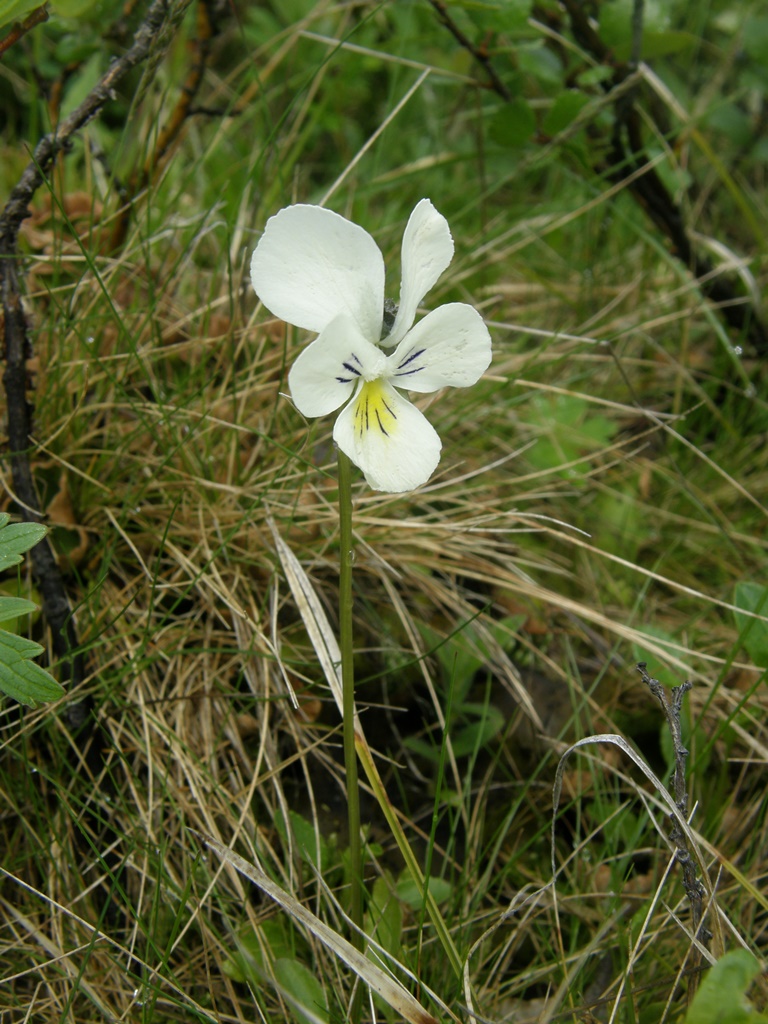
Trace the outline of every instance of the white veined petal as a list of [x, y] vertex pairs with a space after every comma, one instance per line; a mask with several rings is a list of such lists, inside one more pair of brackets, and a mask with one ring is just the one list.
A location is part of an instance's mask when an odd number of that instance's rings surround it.
[[454, 252], [454, 247], [448, 223], [428, 199], [422, 199], [413, 210], [405, 230], [402, 243], [400, 304], [395, 322], [389, 336], [382, 341], [387, 345], [395, 345], [402, 339], [413, 323], [417, 308], [426, 294], [434, 285], [450, 263]]
[[376, 490], [395, 493], [413, 489], [425, 483], [438, 465], [442, 446], [439, 436], [420, 411], [382, 379], [365, 383], [337, 418], [333, 434], [337, 446], [364, 472], [368, 484]]
[[381, 351], [362, 336], [356, 324], [345, 316], [337, 316], [315, 340], [300, 353], [289, 372], [288, 381], [293, 401], [301, 413], [308, 417], [324, 416], [337, 409], [349, 399], [361, 381], [379, 375], [385, 367], [386, 361]]
[[446, 386], [465, 387], [476, 383], [491, 362], [491, 340], [489, 332], [480, 314], [472, 307], [463, 303], [451, 303], [439, 307], [428, 314], [412, 328], [387, 360], [388, 365], [387, 376], [395, 387], [422, 393], [432, 392]]
[[251, 276], [254, 289], [265, 306], [276, 316], [298, 327], [319, 332], [337, 315], [345, 314], [355, 321], [363, 335], [371, 341], [379, 341], [383, 315], [385, 267], [382, 255], [374, 240], [364, 229], [333, 212], [317, 206], [299, 204], [285, 208], [269, 219], [251, 260]]

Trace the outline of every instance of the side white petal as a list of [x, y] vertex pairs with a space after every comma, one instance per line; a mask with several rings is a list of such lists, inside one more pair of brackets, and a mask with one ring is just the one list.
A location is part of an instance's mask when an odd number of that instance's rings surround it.
[[338, 446], [363, 471], [370, 486], [376, 490], [395, 493], [413, 489], [425, 483], [438, 465], [442, 446], [439, 436], [420, 411], [382, 379], [364, 384], [349, 404], [342, 410], [335, 424], [333, 435]]
[[344, 316], [337, 316], [315, 340], [300, 353], [289, 372], [288, 381], [293, 401], [301, 413], [308, 417], [322, 416], [334, 411], [350, 398], [362, 380], [380, 375], [385, 366], [385, 358], [379, 349], [362, 336], [355, 322]]
[[465, 387], [475, 383], [491, 363], [491, 340], [489, 332], [481, 316], [473, 307], [463, 303], [451, 303], [439, 307], [425, 316], [404, 338], [393, 353], [387, 357], [387, 375], [394, 386], [421, 393], [432, 392], [446, 386]]
[[379, 341], [382, 323], [385, 273], [383, 257], [373, 238], [362, 228], [330, 210], [310, 205], [295, 205], [283, 209], [270, 219], [252, 257], [251, 274], [254, 289], [265, 306], [276, 316], [298, 327], [319, 332], [337, 315], [345, 314], [355, 321], [363, 335], [372, 341]]
[[448, 223], [428, 199], [422, 199], [413, 210], [406, 227], [402, 243], [400, 303], [398, 313], [390, 335], [382, 342], [387, 345], [395, 345], [402, 339], [413, 323], [417, 308], [426, 294], [434, 285], [450, 263], [454, 252], [454, 247]]

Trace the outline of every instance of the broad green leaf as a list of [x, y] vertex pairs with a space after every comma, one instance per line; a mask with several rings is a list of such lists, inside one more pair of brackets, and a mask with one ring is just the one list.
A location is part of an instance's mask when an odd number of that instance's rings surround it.
[[256, 986], [261, 985], [272, 961], [276, 958], [289, 956], [292, 950], [291, 945], [287, 938], [284, 917], [264, 921], [254, 928], [247, 922], [237, 935], [237, 951], [222, 964], [225, 975], [240, 983], [248, 982]]
[[25, 523], [9, 523], [10, 517], [7, 513], [1, 513], [0, 518], [0, 571], [17, 564], [21, 561], [22, 554], [37, 544], [47, 534], [47, 529], [43, 524]]
[[[396, 890], [398, 898], [413, 910], [417, 910], [421, 908], [423, 900], [422, 894], [409, 873], [399, 878], [396, 885]], [[448, 900], [452, 892], [452, 886], [448, 881], [437, 877], [430, 877], [428, 883], [429, 892], [439, 904]]]
[[366, 934], [370, 935], [389, 953], [396, 958], [400, 957], [403, 922], [403, 913], [402, 904], [395, 892], [392, 879], [388, 875], [376, 877], [370, 899], [370, 910], [366, 915]]
[[61, 111], [63, 117], [77, 108], [93, 90], [102, 75], [104, 58], [100, 51], [95, 53], [91, 54], [78, 70], [78, 74], [72, 78], [66, 89], [62, 98], [62, 104]]
[[429, 651], [435, 655], [441, 667], [444, 680], [452, 684], [455, 704], [462, 702], [469, 691], [474, 677], [478, 671], [489, 664], [489, 658], [475, 631], [470, 623], [452, 635], [445, 637], [425, 623], [421, 623], [420, 631], [429, 647]]
[[751, 58], [764, 67], [768, 64], [768, 15], [756, 15], [745, 20], [742, 41], [743, 49]]
[[39, 0], [0, 0], [0, 28], [22, 20], [30, 12], [37, 8], [43, 6]]
[[522, 45], [516, 51], [516, 58], [519, 71], [529, 74], [543, 84], [549, 86], [562, 86], [564, 75], [563, 66], [556, 53], [542, 44], [536, 43], [532, 45]]
[[[670, 647], [674, 650], [674, 645], [680, 643], [680, 637], [674, 635], [659, 625], [653, 623], [645, 626], [643, 633], [649, 639], [647, 647], [640, 638], [634, 640], [632, 646], [632, 657], [635, 664], [642, 662], [647, 664], [649, 674], [653, 677], [661, 675], [665, 676], [669, 669], [663, 658], [663, 651]], [[661, 681], [667, 685], [677, 685], [683, 680], [674, 680], [662, 677]], [[656, 640], [660, 641], [659, 645], [654, 644]]]
[[9, 622], [10, 620], [17, 619], [30, 614], [36, 610], [37, 606], [32, 602], [22, 598], [14, 597], [0, 597], [0, 622]]
[[35, 642], [0, 629], [0, 689], [18, 702], [35, 708], [38, 703], [57, 699], [64, 695], [65, 691], [57, 681], [46, 671], [29, 659], [37, 657], [44, 649]]
[[[321, 835], [320, 840], [320, 848], [318, 852], [317, 834], [314, 825], [307, 819], [297, 812], [289, 810], [290, 825], [297, 850], [302, 860], [313, 865], [320, 871], [326, 870], [330, 858], [328, 845]], [[277, 821], [277, 826], [283, 839], [287, 844], [288, 836], [281, 816]], [[318, 864], [318, 854], [321, 860]]]
[[328, 1006], [324, 991], [316, 975], [295, 958], [279, 958], [274, 963], [274, 975], [283, 991], [283, 996], [289, 1000], [294, 1015], [299, 1024], [315, 1024], [319, 1021], [328, 1021]]
[[532, 0], [464, 0], [459, 4], [455, 4], [465, 10], [477, 27], [484, 31], [515, 32], [525, 28], [532, 9]]
[[461, 705], [462, 714], [468, 716], [473, 713], [477, 715], [478, 720], [462, 727], [452, 739], [452, 747], [456, 757], [462, 757], [476, 752], [488, 744], [496, 736], [501, 732], [507, 719], [497, 707], [469, 702]]
[[529, 142], [535, 132], [536, 126], [535, 116], [529, 104], [523, 98], [516, 98], [499, 109], [491, 121], [489, 130], [492, 140], [502, 146], [512, 148], [523, 146]]
[[[753, 662], [758, 666], [768, 668], [768, 623], [737, 610], [735, 617], [740, 643], [744, 646]], [[746, 612], [751, 612], [768, 619], [768, 586], [742, 581], [735, 586], [733, 604]]]
[[[697, 44], [699, 41], [695, 35], [682, 31], [671, 30], [662, 32], [650, 32], [645, 35], [643, 42], [642, 55], [644, 59], [656, 58], [671, 54], [677, 54]], [[628, 50], [626, 56], [630, 55]]]
[[[590, 467], [586, 458], [579, 464], [576, 460], [607, 447], [617, 428], [616, 423], [601, 414], [592, 411], [591, 405], [582, 397], [545, 394], [539, 394], [532, 399], [527, 409], [527, 419], [536, 429], [540, 439], [526, 455], [533, 466], [542, 469], [546, 468], [557, 469], [570, 477], [588, 472]], [[578, 463], [565, 469], [560, 468], [572, 462]]]
[[743, 948], [725, 954], [709, 971], [698, 990], [685, 1020], [685, 1024], [768, 1024], [768, 1017], [754, 1011], [746, 998], [746, 993], [752, 981], [760, 971], [760, 965], [754, 956]]
[[578, 74], [575, 79], [576, 84], [581, 87], [589, 87], [600, 84], [610, 79], [614, 73], [614, 69], [608, 65], [596, 65], [586, 69]]
[[543, 122], [542, 129], [548, 135], [553, 136], [569, 127], [581, 111], [589, 102], [589, 97], [579, 90], [569, 90], [558, 95]]
[[735, 103], [724, 101], [721, 97], [716, 106], [707, 112], [704, 122], [708, 127], [724, 135], [735, 146], [747, 148], [750, 144], [754, 137], [754, 127], [750, 114]]

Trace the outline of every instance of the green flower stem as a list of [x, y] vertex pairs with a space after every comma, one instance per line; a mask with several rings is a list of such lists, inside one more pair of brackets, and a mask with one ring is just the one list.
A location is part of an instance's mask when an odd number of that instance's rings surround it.
[[357, 752], [380, 808], [385, 817], [411, 875], [421, 895], [438, 938], [457, 978], [461, 979], [463, 971], [463, 961], [453, 941], [448, 928], [433, 895], [429, 892], [424, 875], [406, 837], [397, 812], [388, 797], [371, 752], [363, 735], [356, 734]]
[[[352, 936], [353, 944], [362, 949], [364, 945], [362, 930], [362, 858], [357, 757], [359, 757], [372, 790], [413, 879], [421, 893], [435, 931], [457, 978], [462, 978], [463, 962], [435, 900], [427, 888], [426, 880], [403, 829], [396, 810], [389, 799], [370, 749], [361, 730], [357, 730], [354, 697], [354, 680], [352, 606], [352, 568], [354, 559], [352, 532], [351, 462], [343, 452], [338, 451], [339, 506], [340, 528], [340, 582], [339, 587], [341, 668], [342, 672], [344, 747], [348, 803], [349, 843], [351, 869], [351, 921], [361, 929]], [[350, 1015], [353, 1021], [359, 1018], [359, 1011]]]
[[363, 873], [357, 755], [355, 737], [354, 666], [352, 587], [352, 570], [354, 558], [352, 532], [351, 461], [340, 449], [338, 455], [340, 561], [339, 601], [341, 666], [343, 698], [343, 738], [348, 806], [350, 868], [351, 882], [350, 917], [356, 927], [351, 937], [352, 943], [360, 950], [364, 949], [363, 922]]

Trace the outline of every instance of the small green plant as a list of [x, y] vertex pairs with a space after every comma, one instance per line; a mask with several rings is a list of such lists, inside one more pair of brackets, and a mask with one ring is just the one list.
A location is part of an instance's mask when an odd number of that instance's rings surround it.
[[[60, 698], [66, 692], [49, 673], [31, 660], [43, 652], [43, 647], [11, 630], [0, 629], [0, 690], [20, 703], [35, 708], [39, 703]], [[45, 536], [47, 529], [42, 524], [22, 523], [11, 524], [8, 513], [1, 513], [0, 518], [0, 571], [20, 563], [23, 553], [31, 548]], [[32, 602], [21, 597], [0, 596], [0, 623], [18, 622], [38, 607]]]
[[759, 963], [749, 951], [742, 949], [726, 953], [712, 968], [702, 983], [696, 995], [686, 1018], [686, 1024], [766, 1024], [768, 1017], [754, 1010], [746, 997], [746, 993], [760, 969]]

